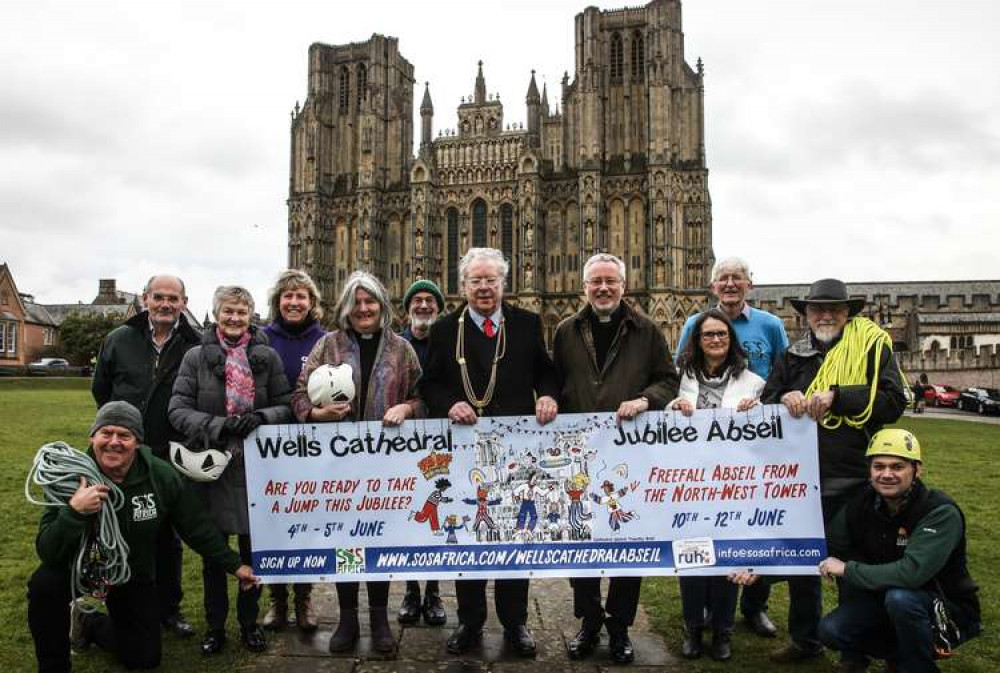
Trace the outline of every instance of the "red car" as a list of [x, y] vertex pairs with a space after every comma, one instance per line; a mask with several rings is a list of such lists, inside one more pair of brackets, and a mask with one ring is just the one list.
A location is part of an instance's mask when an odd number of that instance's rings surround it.
[[927, 405], [938, 407], [957, 407], [960, 394], [959, 390], [951, 386], [936, 384], [929, 384], [924, 393], [924, 397]]

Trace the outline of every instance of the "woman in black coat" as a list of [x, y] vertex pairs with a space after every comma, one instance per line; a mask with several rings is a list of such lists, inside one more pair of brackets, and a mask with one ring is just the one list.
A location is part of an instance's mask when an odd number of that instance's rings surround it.
[[[292, 417], [288, 404], [291, 392], [280, 357], [267, 343], [266, 337], [249, 323], [254, 309], [253, 297], [243, 287], [223, 286], [216, 290], [213, 300], [213, 311], [217, 324], [206, 327], [201, 345], [186, 352], [174, 385], [169, 411], [170, 423], [189, 439], [188, 448], [195, 450], [210, 448], [231, 451], [232, 458], [221, 476], [215, 481], [197, 484], [215, 524], [224, 535], [237, 535], [242, 563], [251, 564], [251, 552], [245, 468], [242, 441], [262, 423], [274, 424], [291, 422]], [[204, 600], [208, 629], [202, 644], [203, 654], [215, 654], [226, 642], [225, 623], [229, 607], [227, 584], [224, 569], [206, 559], [203, 563]], [[256, 625], [260, 587], [240, 594], [237, 600], [237, 616], [241, 630], [241, 639], [247, 649], [257, 652], [265, 651], [267, 644], [262, 630]]]

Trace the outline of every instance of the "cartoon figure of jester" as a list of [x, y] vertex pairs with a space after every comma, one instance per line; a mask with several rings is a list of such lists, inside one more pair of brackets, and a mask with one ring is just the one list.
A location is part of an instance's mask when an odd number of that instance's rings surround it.
[[444, 491], [451, 487], [450, 481], [445, 478], [440, 478], [434, 482], [435, 488], [427, 498], [422, 508], [418, 511], [411, 510], [409, 518], [414, 519], [419, 523], [429, 522], [431, 530], [434, 535], [442, 535], [438, 517], [438, 506], [442, 503], [448, 503], [453, 502], [451, 498], [443, 495]]
[[639, 481], [633, 481], [628, 488], [621, 488], [616, 491], [613, 482], [605, 480], [601, 487], [605, 495], [592, 494], [591, 497], [594, 502], [606, 506], [609, 513], [608, 523], [612, 531], [620, 531], [622, 523], [630, 521], [638, 516], [633, 512], [624, 510], [620, 507], [619, 499], [626, 496], [629, 492], [634, 491], [639, 485]]
[[502, 502], [501, 498], [489, 499], [489, 485], [480, 482], [476, 484], [476, 493], [475, 498], [463, 498], [463, 502], [470, 505], [476, 505], [476, 510], [475, 519], [472, 526], [473, 532], [479, 534], [484, 527], [486, 532], [495, 530], [497, 527], [489, 511], [488, 507], [498, 505]]

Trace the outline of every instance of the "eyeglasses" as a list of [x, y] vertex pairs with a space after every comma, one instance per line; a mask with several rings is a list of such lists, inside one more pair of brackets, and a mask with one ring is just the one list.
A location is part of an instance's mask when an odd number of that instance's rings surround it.
[[604, 285], [610, 288], [614, 288], [620, 285], [622, 281], [616, 278], [594, 278], [592, 279], [588, 279], [583, 282], [592, 287], [599, 287]]
[[730, 282], [736, 285], [744, 284], [748, 282], [747, 278], [741, 275], [733, 274], [726, 274], [718, 277], [713, 282], [724, 286], [730, 283]]
[[466, 284], [473, 288], [486, 287], [497, 287], [500, 283], [502, 279], [499, 277], [471, 277], [466, 279]]
[[729, 335], [728, 331], [720, 330], [722, 331], [714, 331], [702, 332], [700, 336], [702, 340], [706, 341], [719, 340], [729, 340]]
[[433, 297], [429, 298], [423, 298], [415, 297], [410, 300], [410, 305], [427, 305], [429, 306], [437, 304], [437, 300]]

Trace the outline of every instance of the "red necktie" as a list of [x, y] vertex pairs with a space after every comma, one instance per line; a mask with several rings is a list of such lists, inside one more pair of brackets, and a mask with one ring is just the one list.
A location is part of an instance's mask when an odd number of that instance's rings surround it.
[[494, 326], [490, 318], [486, 318], [484, 322], [483, 330], [485, 335], [489, 338], [493, 338], [495, 334]]

